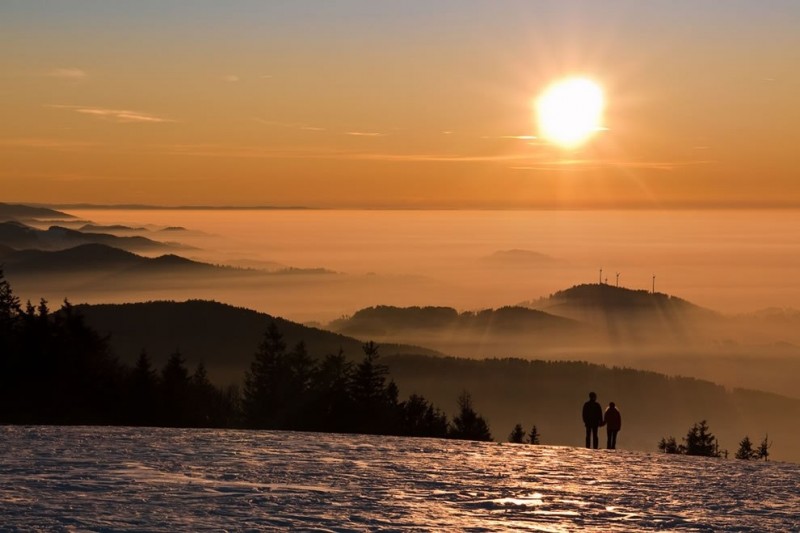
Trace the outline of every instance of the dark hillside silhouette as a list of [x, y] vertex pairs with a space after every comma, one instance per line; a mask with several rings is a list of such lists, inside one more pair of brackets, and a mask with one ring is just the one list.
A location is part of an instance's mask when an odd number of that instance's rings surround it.
[[134, 366], [120, 364], [111, 354], [106, 339], [86, 324], [82, 315], [66, 300], [59, 310], [51, 313], [44, 299], [37, 307], [29, 303], [22, 307], [0, 269], [0, 424], [81, 424], [152, 425], [172, 427], [244, 427], [270, 429], [348, 432], [490, 440], [489, 429], [482, 417], [472, 410], [466, 391], [460, 398], [461, 412], [449, 427], [446, 416], [420, 395], [411, 395], [407, 401], [401, 401], [398, 387], [388, 376], [388, 368], [379, 361], [379, 346], [371, 342], [362, 345], [363, 359], [354, 363], [347, 362], [341, 351], [316, 360], [310, 357], [302, 340], [289, 350], [275, 321], [270, 322], [244, 376], [243, 399], [235, 386], [222, 390], [211, 383], [202, 362], [191, 372], [180, 349], [173, 350], [159, 372], [153, 366], [146, 351], [140, 352]]
[[8, 273], [13, 274], [17, 272], [26, 273], [35, 272], [43, 274], [53, 274], [78, 271], [115, 270], [134, 268], [146, 262], [151, 260], [121, 249], [99, 244], [86, 244], [57, 251], [48, 251], [33, 249], [19, 250], [1, 257]]
[[629, 289], [603, 283], [578, 285], [555, 293], [547, 297], [521, 304], [531, 308], [578, 320], [604, 328], [610, 341], [624, 343], [640, 343], [645, 341], [680, 342], [695, 338], [703, 328], [696, 324], [700, 320], [713, 323], [723, 318], [715, 312], [698, 306], [680, 298], [663, 293]]
[[645, 290], [636, 290], [604, 284], [581, 284], [555, 293], [546, 298], [528, 303], [532, 306], [547, 310], [566, 309], [564, 310], [599, 309], [608, 312], [640, 312], [644, 311], [657, 312], [690, 312], [711, 313], [711, 311], [704, 309], [681, 298], [661, 293], [655, 293]]
[[[353, 338], [300, 324], [247, 309], [210, 301], [191, 300], [186, 302], [151, 302], [128, 304], [82, 305], [77, 307], [86, 318], [86, 322], [109, 338], [110, 345], [117, 356], [129, 365], [134, 363], [142, 349], [146, 349], [157, 367], [165, 363], [164, 355], [180, 347], [190, 365], [204, 361], [210, 380], [218, 384], [240, 383], [243, 373], [249, 366], [254, 347], [261, 342], [265, 324], [274, 320], [287, 345], [292, 346], [303, 340], [310, 356], [318, 358], [337, 353], [342, 349], [349, 359], [361, 353], [362, 341]], [[381, 352], [385, 356], [401, 353], [437, 354], [432, 350], [407, 345], [381, 344]]]

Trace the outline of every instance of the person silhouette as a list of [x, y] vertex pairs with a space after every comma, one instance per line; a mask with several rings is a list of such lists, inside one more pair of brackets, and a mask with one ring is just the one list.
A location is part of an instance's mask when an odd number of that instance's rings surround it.
[[607, 431], [607, 449], [615, 449], [616, 447], [617, 434], [621, 428], [621, 415], [614, 402], [610, 402], [608, 407], [605, 412], [604, 419], [604, 425], [606, 425]]
[[582, 416], [586, 431], [586, 439], [585, 444], [587, 448], [593, 447], [594, 449], [598, 449], [598, 429], [603, 423], [603, 412], [601, 406], [596, 400], [597, 396], [595, 392], [590, 392], [588, 401], [584, 403], [583, 407]]

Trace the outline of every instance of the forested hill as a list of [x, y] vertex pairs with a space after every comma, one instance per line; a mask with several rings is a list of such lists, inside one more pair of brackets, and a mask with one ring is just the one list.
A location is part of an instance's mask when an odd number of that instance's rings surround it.
[[[339, 334], [306, 326], [277, 317], [247, 309], [206, 300], [191, 300], [184, 302], [163, 301], [123, 304], [79, 305], [75, 308], [84, 315], [87, 323], [103, 335], [109, 335], [112, 350], [124, 363], [133, 364], [142, 350], [146, 350], [155, 366], [161, 367], [173, 352], [180, 350], [190, 367], [201, 361], [205, 366], [213, 382], [224, 383], [240, 382], [270, 322], [275, 322], [289, 347], [304, 341], [310, 355], [320, 357], [343, 350], [347, 357], [356, 360], [362, 358], [362, 341]], [[433, 350], [407, 345], [383, 344], [380, 353], [387, 355], [400, 353], [437, 354]]]
[[553, 293], [549, 297], [523, 303], [525, 306], [565, 316], [574, 316], [576, 312], [601, 312], [611, 314], [635, 314], [641, 316], [649, 314], [667, 315], [674, 314], [699, 314], [707, 316], [715, 315], [712, 311], [703, 308], [681, 298], [658, 292], [654, 293], [646, 290], [637, 290], [601, 283], [596, 284], [583, 284]]
[[575, 321], [546, 313], [542, 311], [520, 307], [504, 307], [497, 309], [487, 309], [475, 312], [468, 311], [460, 313], [453, 308], [445, 307], [409, 307], [377, 306], [359, 310], [350, 317], [337, 320], [330, 324], [331, 329], [338, 332], [362, 336], [367, 335], [404, 335], [428, 332], [448, 332], [453, 335], [479, 334], [484, 335], [494, 332], [498, 334], [547, 330], [551, 332], [573, 331], [581, 326]]

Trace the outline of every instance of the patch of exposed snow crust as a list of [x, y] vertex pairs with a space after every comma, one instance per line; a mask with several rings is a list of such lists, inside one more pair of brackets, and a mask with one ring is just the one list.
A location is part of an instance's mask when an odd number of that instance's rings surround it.
[[0, 529], [173, 531], [194, 530], [297, 529], [323, 531], [405, 530], [566, 531], [584, 528], [607, 531], [654, 530], [711, 531], [791, 531], [800, 525], [800, 465], [670, 456], [632, 452], [423, 439], [290, 432], [86, 427], [0, 427]]

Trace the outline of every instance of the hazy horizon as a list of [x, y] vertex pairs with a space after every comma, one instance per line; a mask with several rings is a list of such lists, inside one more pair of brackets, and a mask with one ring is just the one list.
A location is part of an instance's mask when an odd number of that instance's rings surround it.
[[[535, 299], [576, 284], [598, 282], [600, 267], [612, 285], [617, 272], [622, 287], [651, 290], [653, 274], [656, 278], [656, 290], [684, 298], [696, 304], [725, 313], [750, 312], [770, 307], [791, 308], [800, 296], [800, 281], [792, 281], [793, 268], [800, 263], [800, 251], [793, 251], [793, 229], [800, 221], [800, 211], [666, 211], [374, 210], [149, 210], [66, 210], [80, 219], [102, 224], [160, 227], [184, 226], [188, 232], [166, 235], [155, 233], [142, 235], [194, 246], [177, 254], [204, 262], [252, 268], [274, 269], [278, 265], [305, 269], [324, 268], [341, 274], [332, 294], [314, 294], [316, 283], [299, 280], [288, 287], [264, 287], [262, 291], [232, 286], [228, 295], [214, 287], [215, 299], [303, 321], [328, 321], [370, 305], [442, 305], [464, 310], [501, 307]], [[195, 297], [209, 292], [175, 291], [165, 297]], [[277, 297], [271, 304], [262, 298]], [[156, 250], [144, 255], [160, 255]]]

